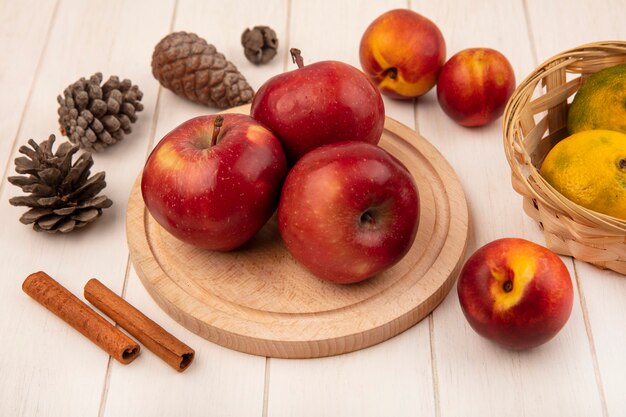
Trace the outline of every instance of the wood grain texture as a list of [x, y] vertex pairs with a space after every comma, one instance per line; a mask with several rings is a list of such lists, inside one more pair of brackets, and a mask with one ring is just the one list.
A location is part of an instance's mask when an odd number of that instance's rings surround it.
[[[0, 62], [0, 88], [6, 92], [10, 92], [7, 98], [0, 100], [0, 130], [3, 138], [0, 142], [0, 167], [4, 168], [5, 161], [11, 167], [13, 162], [9, 158], [14, 142], [18, 140], [17, 136], [27, 102], [46, 41], [48, 32], [52, 24], [57, 2], [53, 1], [42, 2], [30, 1], [10, 2], [0, 2], [0, 50], [0, 56], [4, 57]], [[4, 169], [0, 169], [0, 175], [4, 174]], [[16, 64], [15, 57], [19, 57]]]
[[[58, 129], [56, 96], [70, 83], [82, 76], [88, 76], [101, 69], [106, 75], [117, 74], [130, 78], [143, 89], [146, 108], [140, 116], [131, 136], [105, 154], [94, 156], [95, 164], [91, 172], [106, 171], [108, 187], [103, 191], [115, 202], [96, 223], [69, 235], [49, 235], [36, 232], [17, 221], [24, 209], [9, 206], [7, 199], [22, 192], [11, 185], [4, 186], [1, 197], [0, 214], [4, 220], [2, 233], [3, 247], [11, 249], [0, 251], [0, 266], [4, 272], [0, 285], [3, 300], [0, 304], [0, 327], [4, 333], [19, 336], [12, 344], [3, 343], [0, 365], [4, 375], [14, 375], [14, 378], [0, 378], [0, 415], [25, 415], [74, 416], [97, 415], [108, 361], [108, 357], [96, 346], [20, 292], [20, 284], [29, 273], [39, 270], [45, 270], [73, 293], [79, 295], [88, 277], [97, 276], [110, 288], [121, 289], [128, 256], [124, 243], [125, 235], [123, 215], [127, 198], [132, 181], [127, 181], [126, 172], [139, 170], [147, 144], [146, 134], [151, 124], [143, 124], [153, 110], [156, 85], [146, 82], [142, 74], [150, 75], [149, 69], [137, 65], [137, 60], [144, 60], [151, 51], [143, 51], [161, 22], [167, 27], [169, 14], [150, 6], [148, 1], [118, 1], [102, 3], [67, 1], [59, 3], [55, 18], [24, 115], [18, 143], [23, 145], [29, 137], [39, 141]], [[14, 66], [28, 72], [29, 50], [11, 56]], [[25, 21], [30, 13], [36, 16], [39, 3], [14, 21], [23, 23], [17, 32], [33, 31]], [[145, 28], [135, 24], [140, 13], [153, 23]], [[5, 91], [19, 91], [14, 85]]]
[[307, 417], [330, 416], [396, 416], [400, 417], [419, 416], [436, 416], [435, 401], [431, 376], [430, 345], [422, 341], [428, 338], [428, 317], [412, 328], [384, 342], [366, 349], [342, 355], [309, 360], [269, 359], [268, 416], [292, 416]]
[[[265, 356], [289, 358], [305, 358], [335, 355], [364, 348], [385, 340], [414, 325], [438, 305], [454, 283], [460, 260], [464, 255], [468, 231], [467, 209], [464, 194], [452, 170], [435, 148], [408, 128], [391, 119], [387, 119], [380, 145], [404, 163], [415, 179], [420, 193], [421, 214], [417, 235], [413, 246], [400, 262], [374, 278], [355, 285], [336, 285], [316, 279], [289, 255], [280, 238], [275, 218], [271, 220], [253, 240], [237, 251], [225, 253], [203, 250], [176, 240], [155, 222], [144, 207], [138, 180], [131, 195], [127, 220], [127, 234], [133, 265], [148, 291], [167, 312], [189, 329], [218, 344], [244, 352]], [[247, 106], [237, 111], [249, 112]]]
[[[604, 416], [626, 416], [626, 398], [623, 387], [626, 386], [626, 357], [621, 351], [621, 347], [626, 345], [626, 325], [624, 321], [626, 317], [626, 281], [623, 276], [613, 272], [600, 270], [583, 262], [575, 260], [582, 305], [587, 311], [587, 330], [597, 369], [596, 379], [599, 391], [605, 402]], [[557, 4], [531, 0], [527, 2], [529, 21], [539, 63], [560, 52], [590, 42], [606, 40], [626, 40], [626, 28], [623, 22], [624, 1], [618, 0], [608, 0], [600, 4], [587, 0], [581, 1], [578, 7], [559, 8]]]
[[[600, 415], [602, 411], [580, 305], [576, 302], [568, 323], [555, 339], [536, 349], [524, 352], [514, 352], [502, 349], [477, 335], [464, 319], [457, 297], [454, 293], [434, 313], [434, 353], [437, 364], [441, 416], [472, 415], [558, 415], [577, 416]], [[473, 227], [468, 255], [482, 245], [500, 237], [521, 237], [543, 244], [543, 238], [536, 224], [525, 215], [521, 206], [521, 199], [512, 189], [509, 175], [510, 171], [504, 155], [501, 121], [481, 128], [469, 129], [456, 125], [444, 114], [433, 93], [418, 104], [418, 116], [421, 132], [432, 140], [455, 168], [467, 193]], [[449, 56], [465, 48], [481, 46], [499, 50], [510, 60], [517, 78], [521, 79], [536, 66], [530, 46], [522, 1], [508, 2], [482, 0], [469, 3], [457, 3], [454, 8], [439, 2], [415, 1], [413, 7], [436, 21], [441, 29], [447, 42]], [[575, 276], [571, 259], [564, 258], [573, 280]], [[472, 395], [466, 395], [470, 386]]]
[[101, 408], [103, 417], [140, 416], [162, 417], [181, 416], [198, 417], [202, 416], [257, 417], [261, 415], [263, 400], [265, 358], [240, 353], [209, 342], [186, 329], [165, 313], [154, 301], [147, 292], [131, 267], [126, 295], [128, 301], [196, 351], [194, 361], [184, 373], [178, 373], [165, 364], [156, 356], [147, 350], [133, 363], [133, 367], [125, 367], [113, 362], [112, 366], [109, 386]]

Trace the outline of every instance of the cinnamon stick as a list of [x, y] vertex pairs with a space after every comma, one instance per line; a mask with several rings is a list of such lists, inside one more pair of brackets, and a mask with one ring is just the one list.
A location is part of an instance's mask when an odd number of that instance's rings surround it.
[[127, 364], [133, 361], [140, 353], [139, 345], [88, 306], [47, 274], [41, 271], [28, 275], [22, 286], [23, 291], [96, 344], [114, 358], [123, 364]]
[[117, 295], [95, 278], [88, 281], [84, 288], [84, 295], [87, 300], [108, 316], [150, 350], [179, 372], [184, 371], [193, 360], [195, 351], [169, 333], [122, 298]]

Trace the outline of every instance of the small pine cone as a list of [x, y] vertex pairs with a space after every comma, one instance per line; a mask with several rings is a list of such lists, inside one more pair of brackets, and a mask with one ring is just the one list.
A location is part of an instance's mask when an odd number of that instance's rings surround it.
[[49, 139], [38, 144], [32, 138], [28, 142], [31, 147], [21, 146], [19, 152], [27, 156], [15, 158], [16, 172], [24, 175], [8, 177], [8, 181], [31, 195], [14, 197], [9, 200], [11, 205], [31, 207], [28, 211], [21, 216], [20, 221], [25, 224], [32, 224], [35, 231], [58, 232], [66, 233], [85, 226], [99, 217], [103, 209], [112, 206], [112, 201], [105, 196], [97, 196], [106, 185], [104, 171], [90, 177], [90, 169], [93, 164], [92, 153], [84, 152], [72, 163], [73, 155], [79, 150], [79, 146], [66, 141], [60, 145], [53, 154], [52, 148], [55, 140], [55, 135], [50, 135]]
[[278, 41], [275, 31], [269, 27], [265, 26], [255, 26], [252, 30], [247, 29], [242, 33], [241, 42], [244, 48], [244, 54], [249, 61], [255, 64], [265, 64], [275, 57], [277, 53]]
[[193, 33], [179, 32], [174, 32], [163, 38], [156, 46], [152, 56], [152, 72], [155, 78], [166, 88], [171, 90], [176, 94], [192, 101], [212, 107], [223, 109], [249, 103], [252, 99], [254, 92], [244, 77], [231, 62], [225, 59], [224, 55], [218, 52], [215, 47]]
[[131, 133], [131, 124], [137, 120], [137, 112], [142, 111], [144, 106], [140, 103], [143, 96], [137, 85], [132, 85], [131, 81], [127, 79], [120, 81], [118, 76], [111, 76], [105, 83], [101, 85], [103, 77], [99, 71], [88, 79], [82, 78], [69, 86], [57, 98], [59, 105], [58, 112], [61, 133], [69, 138], [71, 142], [87, 150], [99, 152], [123, 139], [125, 134]]

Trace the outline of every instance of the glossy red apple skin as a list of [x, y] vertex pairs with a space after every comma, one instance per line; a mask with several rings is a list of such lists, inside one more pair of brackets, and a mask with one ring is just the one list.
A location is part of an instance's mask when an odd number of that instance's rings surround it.
[[153, 150], [144, 167], [141, 185], [143, 199], [150, 213], [161, 226], [178, 239], [201, 248], [223, 251], [234, 249], [250, 239], [266, 222], [276, 210], [281, 187], [287, 172], [286, 160], [279, 141], [270, 131], [248, 116], [237, 114], [223, 114], [223, 123], [216, 138], [218, 143], [210, 147], [216, 115], [202, 116], [186, 121], [166, 135]]
[[287, 248], [294, 258], [322, 280], [344, 284], [358, 282], [381, 272], [399, 261], [410, 248], [414, 240], [419, 220], [419, 197], [417, 188], [412, 176], [402, 163], [379, 147], [361, 142], [345, 142], [320, 147], [305, 155], [291, 170], [286, 179], [281, 196], [278, 214], [279, 230]]
[[292, 164], [312, 149], [326, 144], [351, 140], [375, 144], [379, 142], [383, 129], [385, 117], [384, 106], [380, 93], [364, 74], [352, 66], [338, 61], [323, 61], [303, 66], [295, 70], [274, 76], [261, 86], [254, 97], [251, 106], [251, 115], [275, 133], [283, 145], [288, 161]]
[[508, 348], [518, 350], [536, 347], [548, 341], [556, 335], [566, 323], [571, 313], [573, 301], [573, 289], [569, 272], [559, 257], [545, 247], [526, 240], [514, 238], [505, 238], [491, 242], [477, 250], [466, 262], [460, 274], [457, 290], [462, 309], [472, 328], [479, 334]]
[[442, 34], [438, 27], [429, 19], [411, 10], [405, 9], [395, 9], [387, 12], [375, 19], [367, 28], [362, 36], [359, 48], [359, 54], [361, 65], [364, 71], [385, 95], [398, 99], [409, 99], [423, 95], [436, 85], [438, 73], [445, 61], [446, 53], [446, 45]]
[[491, 123], [500, 117], [503, 113], [507, 103], [513, 92], [516, 84], [514, 70], [506, 57], [499, 52], [488, 48], [471, 48], [459, 52], [449, 59], [444, 65], [439, 75], [437, 86], [437, 98], [442, 108], [447, 115], [461, 125], [468, 127], [482, 126]]

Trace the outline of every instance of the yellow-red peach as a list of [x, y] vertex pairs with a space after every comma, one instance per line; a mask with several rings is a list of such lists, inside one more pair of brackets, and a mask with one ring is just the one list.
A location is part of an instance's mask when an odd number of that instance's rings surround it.
[[524, 349], [538, 346], [546, 342], [556, 335], [566, 323], [570, 315], [573, 302], [573, 289], [569, 272], [559, 257], [547, 248], [526, 240], [514, 238], [505, 238], [491, 242], [477, 250], [466, 262], [460, 274], [457, 290], [462, 310], [472, 328], [481, 335], [511, 349]]
[[446, 114], [461, 125], [469, 127], [485, 125], [492, 122], [501, 116], [507, 103], [515, 88], [515, 77], [513, 69], [507, 58], [498, 51], [488, 48], [471, 48], [458, 52], [446, 62], [440, 72], [437, 84], [437, 95], [439, 103]]
[[445, 61], [446, 53], [446, 45], [442, 34], [438, 27], [426, 17], [407, 9], [397, 9], [386, 12], [373, 21], [364, 32], [360, 44], [360, 60], [363, 70], [385, 95], [395, 98], [408, 99], [423, 95], [436, 84], [438, 73]]

